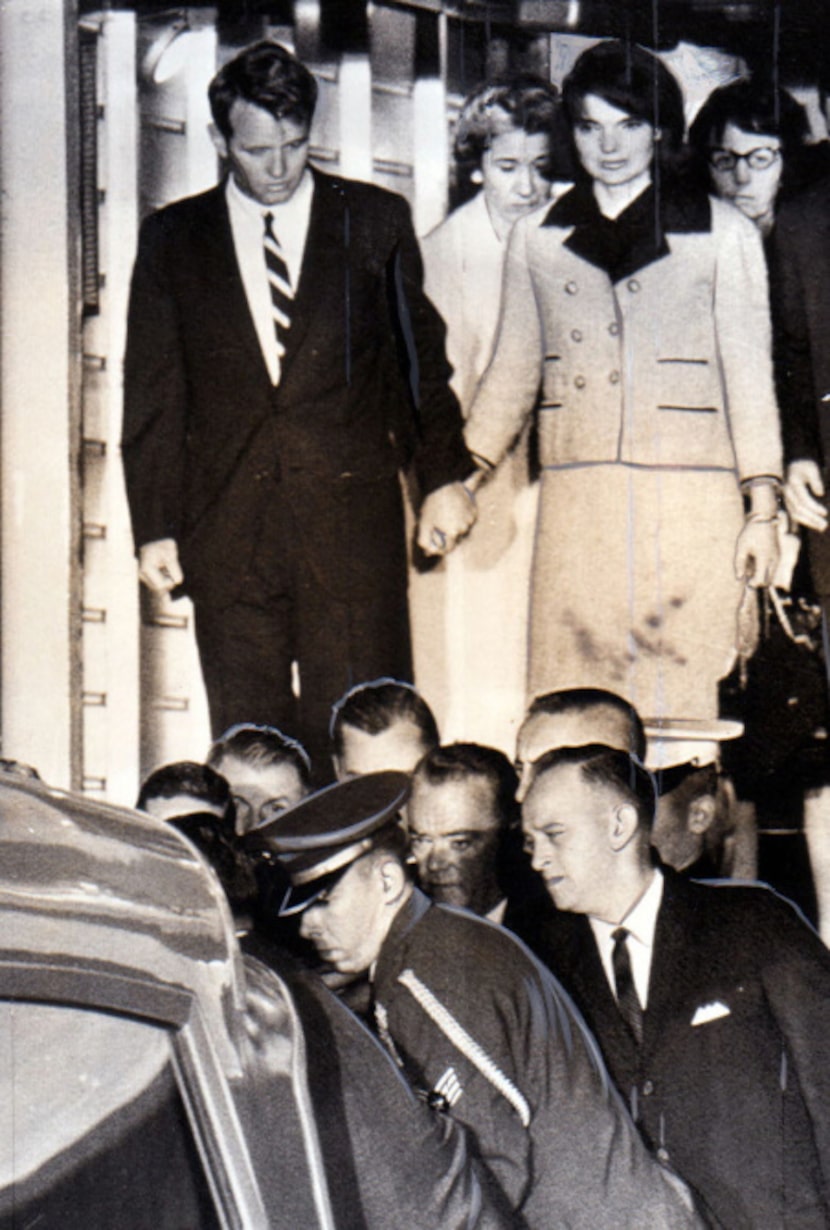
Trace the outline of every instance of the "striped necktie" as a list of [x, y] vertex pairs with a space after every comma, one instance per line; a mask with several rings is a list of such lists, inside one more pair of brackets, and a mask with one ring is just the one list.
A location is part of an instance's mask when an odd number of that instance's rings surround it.
[[291, 322], [290, 312], [293, 301], [293, 293], [289, 272], [283, 253], [273, 229], [273, 214], [269, 212], [264, 215], [264, 231], [263, 242], [266, 267], [271, 296], [273, 316], [278, 355], [281, 359], [285, 352], [285, 343]]
[[641, 1044], [643, 1032], [643, 1011], [634, 982], [627, 940], [629, 933], [625, 927], [619, 927], [612, 934], [614, 945], [612, 956], [612, 965], [616, 989], [618, 1007], [636, 1042]]

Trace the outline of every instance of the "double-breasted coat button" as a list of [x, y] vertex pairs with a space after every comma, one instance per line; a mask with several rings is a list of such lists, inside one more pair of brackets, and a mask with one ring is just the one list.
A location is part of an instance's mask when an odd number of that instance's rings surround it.
[[570, 336], [573, 341], [577, 343], [582, 341], [583, 336], [582, 332], [578, 329], [573, 329]]
[[608, 324], [608, 333], [612, 336], [616, 336], [619, 334], [620, 330], [619, 324], [615, 321]]
[[628, 287], [629, 291], [633, 294], [639, 292], [641, 288], [639, 281], [635, 278], [633, 278], [628, 281]]
[[609, 375], [609, 381], [611, 384], [615, 384], [619, 383], [620, 379], [620, 372], [614, 369]]
[[644, 1096], [649, 1096], [653, 1094], [654, 1090], [654, 1083], [648, 1078], [644, 1083], [642, 1088], [642, 1092]]
[[577, 375], [574, 380], [574, 384], [576, 388], [581, 389], [586, 386], [586, 378], [582, 375]]
[[567, 294], [572, 295], [576, 294], [578, 290], [577, 282], [570, 280], [565, 285], [565, 290]]

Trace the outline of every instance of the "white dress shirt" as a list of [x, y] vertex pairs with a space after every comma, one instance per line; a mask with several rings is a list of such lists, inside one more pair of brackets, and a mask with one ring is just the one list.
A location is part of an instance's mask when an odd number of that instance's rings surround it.
[[604, 970], [612, 991], [617, 998], [612, 959], [614, 946], [613, 933], [621, 926], [628, 931], [627, 944], [632, 970], [633, 981], [643, 1010], [647, 1007], [649, 981], [657, 919], [662, 899], [664, 881], [661, 871], [655, 870], [650, 884], [625, 918], [618, 923], [609, 923], [589, 915], [589, 922], [596, 941]]
[[310, 217], [314, 185], [311, 173], [306, 169], [293, 195], [285, 202], [271, 206], [265, 206], [243, 193], [230, 175], [227, 182], [226, 194], [236, 258], [263, 357], [273, 384], [279, 384], [281, 369], [277, 347], [271, 294], [267, 276], [263, 245], [266, 213], [273, 216], [273, 229], [283, 253], [295, 294], [300, 274]]

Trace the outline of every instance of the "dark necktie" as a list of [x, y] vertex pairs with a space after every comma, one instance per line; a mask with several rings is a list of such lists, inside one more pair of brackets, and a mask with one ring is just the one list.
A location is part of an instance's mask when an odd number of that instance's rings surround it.
[[618, 1007], [633, 1036], [638, 1044], [642, 1041], [643, 1025], [643, 1010], [639, 1000], [633, 978], [630, 956], [627, 944], [628, 930], [621, 926], [612, 933], [614, 943], [612, 962]]
[[291, 322], [291, 308], [293, 301], [293, 293], [289, 272], [283, 253], [273, 229], [273, 215], [269, 212], [264, 215], [265, 229], [263, 239], [265, 261], [271, 295], [272, 307], [278, 355], [281, 359], [285, 352], [285, 342]]

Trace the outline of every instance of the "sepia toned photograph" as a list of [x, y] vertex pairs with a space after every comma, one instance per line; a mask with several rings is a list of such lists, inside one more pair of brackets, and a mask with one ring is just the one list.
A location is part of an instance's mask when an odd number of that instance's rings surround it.
[[828, 1230], [830, 1215], [830, 13], [824, 0], [228, 0], [175, 7], [161, 0], [0, 0], [0, 1230]]

